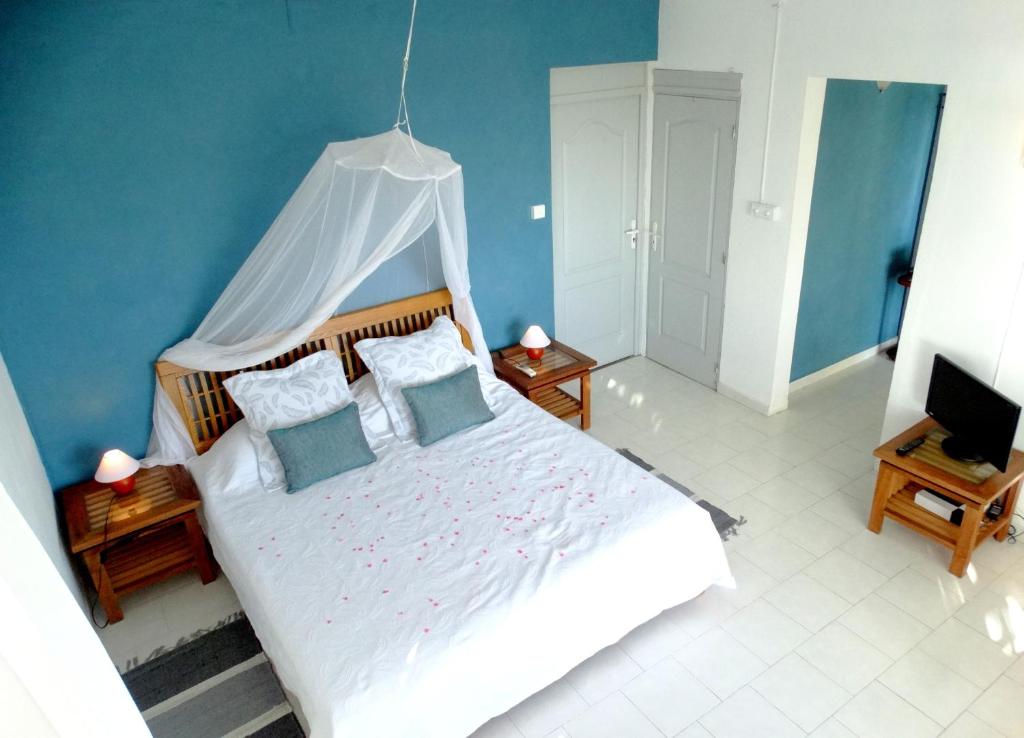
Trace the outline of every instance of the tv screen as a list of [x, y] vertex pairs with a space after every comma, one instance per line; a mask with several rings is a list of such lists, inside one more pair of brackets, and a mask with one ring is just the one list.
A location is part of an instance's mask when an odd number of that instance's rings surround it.
[[953, 435], [942, 443], [942, 449], [951, 457], [968, 461], [987, 461], [1002, 471], [1006, 471], [1021, 410], [1019, 405], [956, 365], [940, 354], [935, 355], [925, 412]]

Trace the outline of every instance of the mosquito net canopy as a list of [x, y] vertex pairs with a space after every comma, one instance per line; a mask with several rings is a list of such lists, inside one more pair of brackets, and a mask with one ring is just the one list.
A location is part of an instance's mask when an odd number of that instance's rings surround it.
[[[191, 369], [217, 371], [240, 369], [261, 363], [294, 348], [334, 313], [355, 288], [385, 261], [412, 244], [434, 227], [445, 281], [453, 296], [455, 315], [471, 335], [476, 356], [490, 369], [490, 358], [470, 295], [467, 240], [461, 167], [445, 152], [422, 144], [397, 127], [374, 137], [329, 144], [279, 215], [191, 337], [166, 350], [160, 358]], [[157, 382], [148, 463], [181, 463], [195, 453], [184, 423]]]

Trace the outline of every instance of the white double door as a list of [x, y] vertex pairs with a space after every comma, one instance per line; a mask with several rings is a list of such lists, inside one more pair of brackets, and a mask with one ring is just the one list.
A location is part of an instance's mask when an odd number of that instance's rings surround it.
[[[554, 275], [557, 336], [603, 363], [644, 351], [650, 358], [714, 388], [721, 343], [727, 245], [735, 155], [737, 101], [684, 93], [691, 87], [672, 86], [669, 92], [660, 92], [656, 81], [664, 75], [689, 75], [656, 71], [654, 90], [634, 87], [557, 95], [579, 79], [574, 79], [552, 80], [552, 156]], [[653, 92], [653, 119], [646, 125], [646, 94]], [[650, 180], [644, 162], [648, 137], [650, 141]], [[706, 81], [709, 75], [698, 75], [698, 82]]]

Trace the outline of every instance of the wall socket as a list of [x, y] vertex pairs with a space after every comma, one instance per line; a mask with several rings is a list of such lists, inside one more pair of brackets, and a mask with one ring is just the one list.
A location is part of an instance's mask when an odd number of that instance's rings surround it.
[[780, 214], [780, 206], [768, 203], [750, 201], [749, 206], [749, 212], [752, 216], [763, 219], [773, 221], [778, 221]]
[[533, 220], [538, 220], [546, 218], [546, 204], [539, 204], [531, 206], [530, 211], [530, 218]]

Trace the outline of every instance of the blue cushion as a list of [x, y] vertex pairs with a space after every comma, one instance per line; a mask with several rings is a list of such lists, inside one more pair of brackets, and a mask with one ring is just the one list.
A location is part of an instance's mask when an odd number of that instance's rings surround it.
[[477, 367], [472, 365], [450, 376], [426, 384], [402, 388], [402, 393], [411, 410], [416, 426], [419, 444], [425, 447], [457, 432], [490, 421], [495, 417], [484, 400], [481, 389]]
[[267, 434], [284, 468], [288, 494], [305, 488], [315, 483], [346, 471], [370, 464], [377, 458], [367, 443], [361, 424], [357, 402], [351, 402], [342, 409], [321, 418], [288, 428], [269, 430]]

